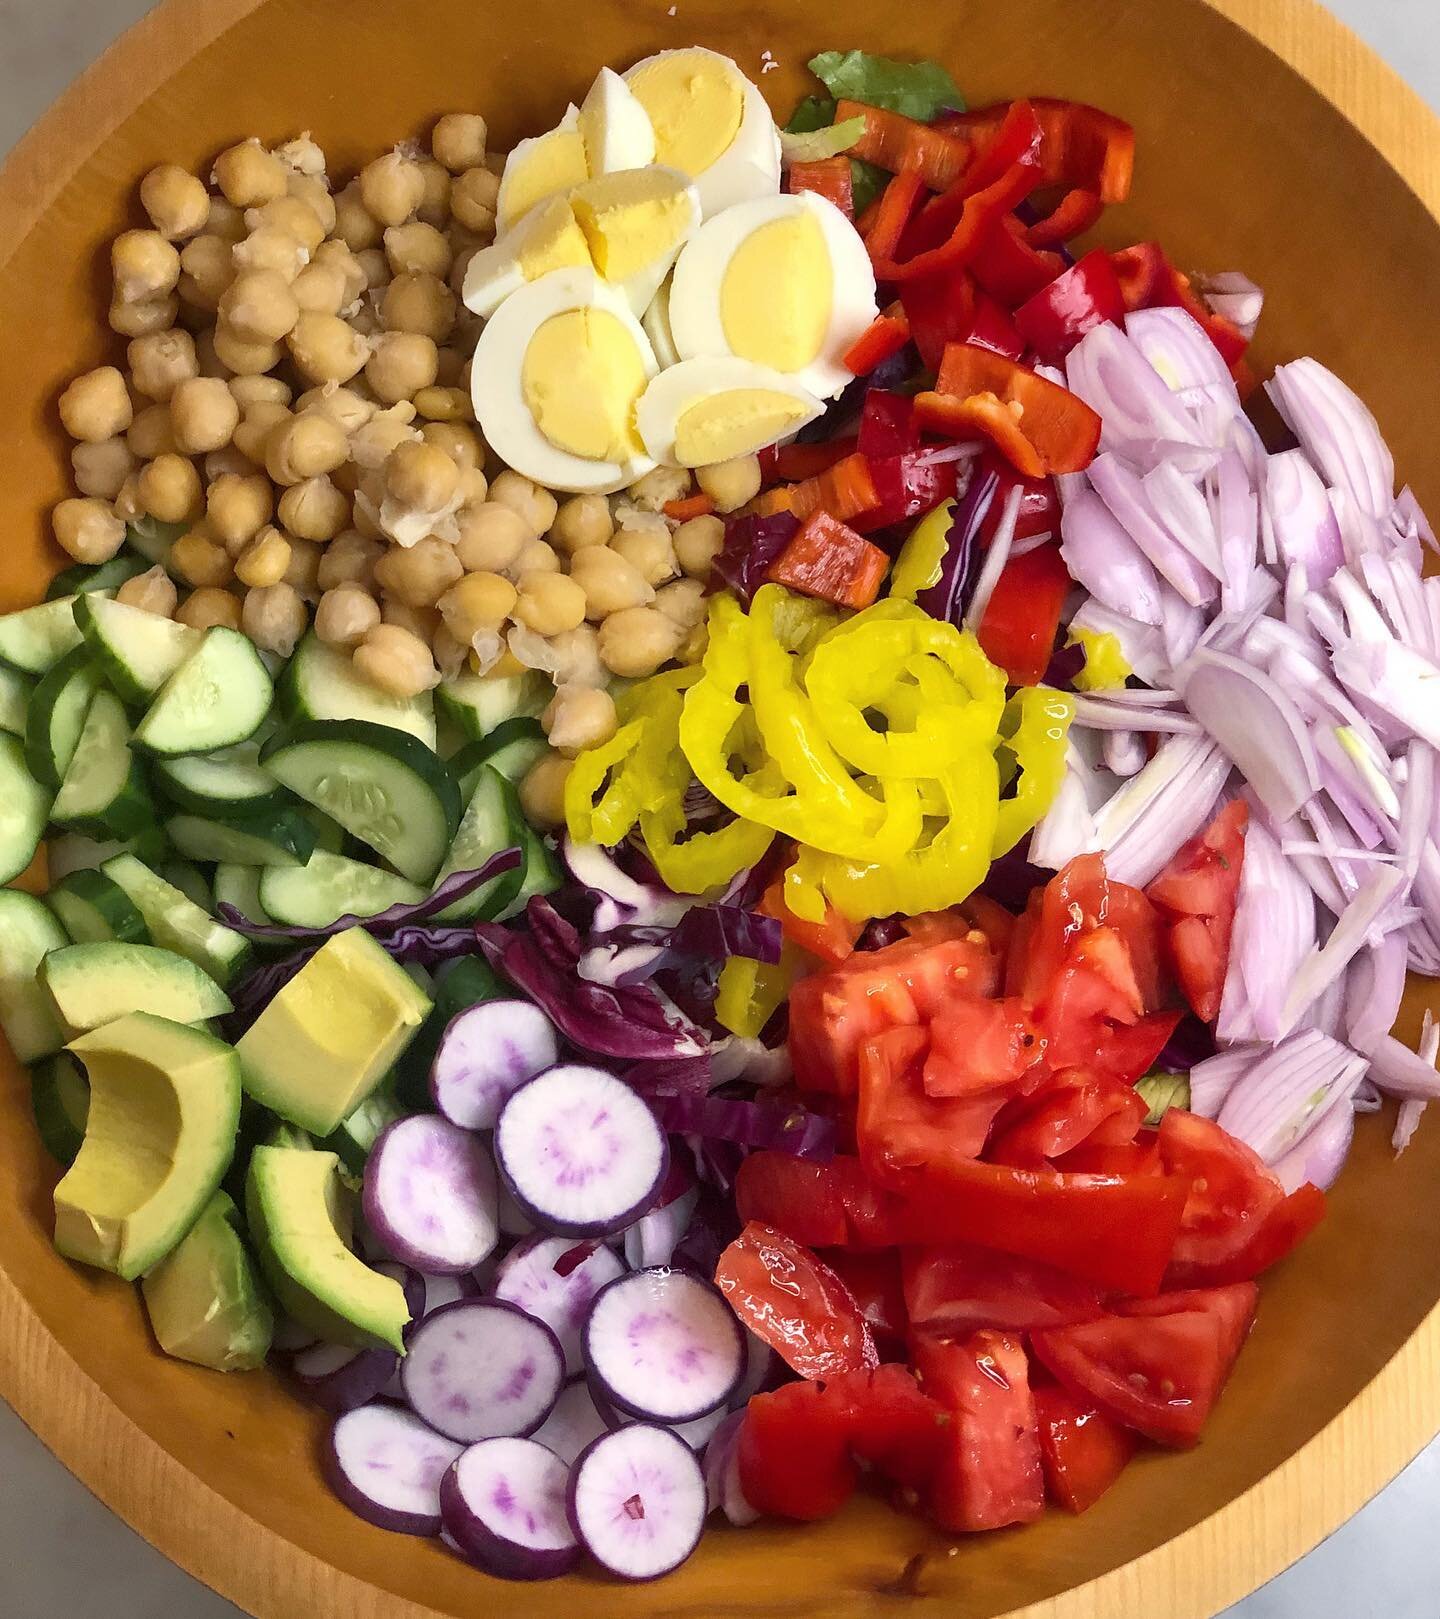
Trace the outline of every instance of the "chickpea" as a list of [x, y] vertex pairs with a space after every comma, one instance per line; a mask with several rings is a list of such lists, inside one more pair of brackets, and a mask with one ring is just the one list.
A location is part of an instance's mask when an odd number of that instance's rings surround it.
[[230, 244], [221, 237], [207, 231], [188, 242], [180, 253], [181, 274], [178, 284], [179, 295], [191, 306], [210, 312], [218, 309], [220, 298], [234, 277], [235, 267]]
[[415, 214], [424, 195], [424, 177], [417, 163], [393, 151], [371, 161], [361, 170], [359, 178], [360, 197], [368, 213], [383, 225], [392, 226], [403, 224]]
[[679, 570], [672, 539], [668, 531], [663, 529], [627, 529], [622, 527], [612, 542], [613, 550], [637, 569], [650, 585], [660, 585], [677, 576]]
[[178, 447], [174, 438], [173, 425], [168, 405], [156, 404], [137, 412], [126, 435], [127, 446], [140, 460], [150, 460], [162, 454], [174, 453]]
[[320, 223], [322, 239], [334, 231], [336, 223], [336, 205], [324, 177], [323, 162], [321, 169], [313, 174], [304, 172], [292, 173], [287, 181], [288, 195], [302, 202], [316, 217]]
[[177, 448], [186, 455], [202, 454], [221, 448], [230, 442], [240, 417], [240, 407], [225, 382], [217, 378], [194, 377], [178, 384], [172, 395], [169, 407]]
[[[464, 670], [473, 651], [471, 647], [458, 641], [442, 623], [434, 633], [431, 643], [432, 654], [443, 679], [453, 678]], [[497, 633], [494, 638], [499, 645], [499, 637]]]
[[528, 820], [540, 827], [558, 828], [565, 824], [565, 789], [573, 761], [551, 751], [537, 760], [520, 782], [518, 792], [521, 806]]
[[586, 594], [576, 581], [560, 573], [528, 571], [521, 576], [513, 616], [519, 623], [543, 636], [550, 637], [578, 627], [585, 620]]
[[321, 475], [306, 479], [285, 489], [279, 498], [278, 515], [285, 528], [297, 537], [320, 542], [329, 541], [345, 527], [350, 515], [350, 502], [328, 477]]
[[282, 351], [276, 343], [253, 343], [241, 338], [221, 323], [215, 328], [214, 341], [216, 354], [229, 370], [238, 375], [257, 375], [273, 369], [279, 362]]
[[467, 508], [478, 506], [487, 502], [488, 492], [488, 481], [482, 469], [478, 466], [461, 472], [458, 498], [460, 507]]
[[291, 585], [281, 581], [247, 591], [242, 607], [241, 628], [256, 646], [284, 657], [289, 657], [308, 626], [309, 616], [307, 607], [299, 592]]
[[393, 596], [381, 595], [382, 623], [406, 629], [427, 645], [431, 642], [436, 631], [443, 624], [438, 610], [432, 607], [411, 607]]
[[260, 402], [246, 407], [233, 436], [236, 447], [254, 463], [264, 464], [269, 438], [278, 426], [292, 419], [292, 412], [284, 405], [277, 402]]
[[382, 589], [409, 607], [430, 609], [460, 579], [464, 571], [453, 546], [433, 536], [426, 536], [410, 547], [392, 546], [375, 563], [375, 579]]
[[58, 543], [77, 563], [96, 564], [110, 560], [119, 550], [125, 539], [125, 526], [104, 500], [91, 497], [74, 497], [59, 502], [52, 515], [52, 527]]
[[178, 537], [171, 550], [167, 566], [193, 587], [227, 585], [234, 576], [234, 566], [231, 556], [202, 525], [197, 525]]
[[116, 298], [124, 302], [134, 302], [167, 295], [176, 287], [180, 274], [180, 256], [174, 245], [156, 230], [128, 230], [116, 237], [111, 247], [111, 260]]
[[479, 633], [497, 631], [516, 605], [517, 593], [514, 585], [500, 574], [491, 572], [476, 572], [465, 575], [440, 597], [437, 604], [446, 626], [456, 639], [470, 645]]
[[606, 545], [613, 533], [613, 523], [608, 502], [602, 495], [582, 494], [573, 497], [560, 506], [549, 530], [551, 543], [571, 557], [583, 549]]
[[248, 475], [253, 464], [232, 442], [218, 450], [207, 452], [202, 463], [203, 476], [208, 485], [226, 475]]
[[453, 501], [458, 486], [459, 468], [444, 450], [419, 440], [398, 444], [388, 457], [385, 467], [387, 496], [406, 510], [427, 513], [441, 511]]
[[561, 571], [559, 556], [549, 544], [538, 539], [525, 542], [510, 571], [517, 579], [528, 573], [557, 573]]
[[163, 567], [157, 565], [123, 582], [116, 592], [116, 600], [125, 605], [155, 614], [164, 618], [173, 618], [178, 600], [178, 591], [173, 581]]
[[[417, 161], [422, 176], [423, 190], [415, 215], [420, 222], [438, 229], [445, 227], [450, 220], [450, 197], [452, 186], [451, 175], [441, 163], [430, 158], [422, 158]], [[446, 264], [448, 270], [449, 254], [447, 250]]]
[[481, 464], [482, 450], [478, 438], [470, 428], [457, 424], [427, 422], [421, 429], [421, 435], [426, 443], [442, 450], [453, 460], [462, 473], [476, 470]]
[[476, 166], [465, 170], [453, 181], [450, 200], [453, 218], [462, 226], [488, 239], [494, 235], [496, 222], [496, 207], [499, 191], [499, 177], [487, 168]]
[[350, 434], [350, 457], [361, 469], [372, 470], [383, 468], [390, 454], [399, 444], [416, 440], [418, 436], [410, 424], [413, 412], [407, 403], [403, 402], [382, 411], [376, 411], [367, 422]]
[[660, 513], [666, 503], [683, 498], [689, 493], [690, 475], [687, 470], [660, 466], [646, 474], [630, 487], [627, 493], [632, 504], [643, 511]]
[[393, 274], [397, 275], [408, 272], [427, 272], [442, 279], [448, 275], [453, 255], [445, 236], [434, 226], [417, 219], [407, 224], [387, 228], [384, 234], [384, 250]]
[[233, 553], [248, 544], [270, 519], [273, 511], [273, 497], [269, 480], [261, 474], [252, 473], [247, 476], [228, 474], [215, 480], [206, 492], [206, 519], [212, 530], [227, 550]]
[[454, 175], [481, 164], [484, 157], [488, 132], [485, 118], [469, 113], [451, 113], [441, 116], [432, 131], [431, 146], [434, 157]]
[[[213, 325], [205, 325], [194, 332], [194, 342], [198, 375], [229, 380], [231, 375], [229, 368], [219, 357], [215, 347], [215, 331]], [[181, 309], [180, 318], [189, 324], [209, 318], [205, 313], [187, 307]]]
[[246, 238], [247, 228], [243, 210], [237, 207], [222, 196], [211, 196], [209, 200], [209, 209], [204, 230], [220, 238], [228, 244], [233, 245], [241, 242]]
[[225, 627], [239, 630], [241, 626], [241, 604], [238, 598], [228, 590], [216, 587], [203, 587], [192, 592], [174, 613], [176, 621], [202, 631], [214, 627]]
[[570, 576], [583, 590], [586, 600], [586, 616], [593, 621], [601, 621], [611, 614], [651, 603], [655, 597], [654, 589], [634, 565], [606, 546], [586, 547], [572, 558]]
[[425, 641], [401, 626], [383, 623], [372, 628], [353, 654], [354, 666], [364, 679], [397, 697], [408, 698], [434, 687], [440, 678], [431, 653]]
[[127, 360], [131, 383], [138, 392], [155, 401], [166, 402], [180, 381], [198, 376], [199, 369], [194, 338], [184, 330], [172, 329], [165, 332], [137, 337], [127, 346]]
[[218, 301], [218, 316], [236, 337], [255, 344], [272, 344], [286, 336], [293, 329], [299, 314], [299, 306], [288, 282], [276, 270], [250, 269], [237, 274]]
[[371, 594], [358, 583], [346, 583], [325, 591], [317, 607], [314, 623], [316, 635], [323, 642], [354, 650], [381, 621], [379, 605]]
[[368, 356], [368, 343], [338, 316], [306, 311], [301, 313], [287, 340], [291, 355], [301, 374], [312, 383], [347, 382], [360, 370]]
[[[586, 623], [551, 640], [548, 644], [550, 657], [548, 667], [555, 684], [603, 688], [611, 678], [598, 656], [598, 633], [593, 625]], [[512, 639], [520, 631], [512, 628]]]
[[324, 555], [324, 549], [315, 542], [292, 536], [290, 540], [291, 558], [286, 571], [284, 582], [291, 586], [307, 600], [315, 600], [318, 596], [317, 580], [320, 563]]
[[317, 411], [307, 411], [277, 425], [266, 442], [265, 465], [273, 481], [281, 485], [291, 485], [329, 472], [343, 463], [348, 457], [348, 444], [344, 432], [331, 418]]
[[413, 399], [418, 415], [430, 422], [445, 423], [465, 422], [474, 418], [469, 395], [463, 389], [433, 386], [417, 389]]
[[541, 722], [552, 747], [565, 756], [572, 758], [586, 749], [608, 742], [619, 727], [615, 705], [608, 692], [601, 689], [566, 684], [560, 686], [541, 717]]
[[126, 431], [133, 421], [133, 407], [121, 373], [114, 366], [103, 366], [86, 373], [73, 380], [60, 396], [58, 408], [63, 426], [71, 438], [88, 443], [99, 443]]
[[636, 606], [613, 614], [606, 618], [599, 630], [599, 654], [606, 667], [614, 674], [632, 678], [641, 678], [654, 673], [675, 655], [682, 639], [681, 628], [652, 606]]
[[151, 517], [164, 522], [183, 522], [197, 512], [201, 503], [201, 490], [199, 476], [192, 462], [177, 454], [164, 453], [147, 462], [139, 472], [139, 495], [144, 509]]
[[[367, 284], [364, 270], [356, 254], [342, 240], [332, 239], [323, 243], [313, 256], [312, 267], [338, 271], [342, 279], [343, 289], [338, 311], [347, 308], [359, 298]], [[296, 293], [298, 299], [299, 291], [297, 286]]]
[[114, 514], [122, 520], [128, 523], [136, 521], [145, 515], [139, 494], [139, 476], [137, 470], [126, 477], [114, 499]]
[[673, 537], [675, 555], [683, 572], [689, 577], [703, 580], [708, 579], [714, 560], [724, 546], [724, 522], [711, 514], [690, 519], [680, 525]]
[[529, 527], [511, 507], [488, 501], [462, 510], [458, 518], [459, 536], [456, 543], [456, 553], [466, 571], [505, 571], [512, 566], [526, 543], [533, 537]]
[[292, 391], [288, 384], [278, 377], [260, 374], [237, 376], [230, 379], [228, 384], [231, 394], [243, 410], [260, 403], [289, 406], [292, 399]]
[[300, 310], [335, 315], [349, 302], [344, 271], [334, 263], [312, 262], [299, 271], [289, 289], [297, 307], [297, 315]]
[[232, 248], [232, 261], [237, 271], [262, 270], [277, 274], [289, 286], [309, 261], [309, 251], [302, 242], [289, 232], [272, 223], [258, 226]]
[[548, 532], [555, 522], [559, 506], [553, 495], [514, 470], [504, 470], [492, 482], [488, 493], [491, 501], [510, 508], [526, 523], [532, 538]]
[[682, 579], [668, 585], [656, 592], [654, 606], [683, 630], [688, 631], [703, 621], [706, 615], [705, 588], [702, 581], [695, 579]]
[[436, 345], [430, 337], [411, 332], [387, 332], [378, 337], [365, 368], [365, 378], [376, 396], [386, 405], [412, 398], [421, 389], [429, 387], [435, 380], [437, 361]]
[[259, 532], [234, 561], [234, 575], [244, 584], [253, 588], [269, 587], [281, 582], [290, 564], [291, 550], [289, 541], [274, 526], [267, 526]]
[[336, 219], [333, 229], [334, 235], [354, 253], [377, 246], [382, 236], [382, 225], [369, 211], [362, 198], [359, 181], [353, 181], [335, 196]]
[[448, 337], [455, 323], [456, 303], [454, 295], [442, 280], [428, 272], [407, 272], [394, 276], [385, 290], [381, 306], [381, 321], [386, 330], [424, 333], [439, 343]]
[[265, 226], [284, 232], [301, 243], [308, 254], [312, 254], [324, 239], [326, 233], [325, 228], [315, 210], [287, 190], [286, 194], [275, 198], [259, 207], [246, 211], [246, 224], [252, 232]]
[[159, 165], [147, 173], [140, 184], [140, 201], [155, 230], [171, 241], [189, 238], [205, 228], [210, 211], [210, 199], [201, 180], [174, 164]]
[[362, 250], [354, 255], [357, 264], [364, 277], [364, 289], [374, 291], [387, 287], [392, 278], [389, 259], [379, 247]]
[[313, 410], [335, 422], [348, 437], [368, 422], [376, 413], [376, 404], [352, 388], [330, 383], [309, 389], [296, 401], [298, 409], [308, 411]]
[[701, 490], [712, 499], [718, 512], [730, 513], [745, 505], [759, 493], [761, 485], [761, 474], [758, 458], [753, 454], [697, 468], [695, 476]]
[[276, 155], [292, 172], [287, 180], [293, 193], [296, 180], [310, 180], [323, 188], [327, 165], [325, 153], [307, 131], [274, 149]]
[[93, 443], [80, 442], [71, 450], [71, 462], [74, 482], [82, 495], [113, 501], [129, 476], [135, 469], [137, 461], [123, 436], [118, 435]]
[[373, 584], [375, 563], [386, 549], [381, 542], [370, 539], [353, 529], [347, 529], [337, 535], [324, 550], [318, 567], [317, 582], [321, 589], [328, 591], [345, 584], [356, 584], [368, 589]]
[[280, 158], [264, 149], [257, 138], [253, 137], [222, 152], [216, 159], [212, 178], [229, 202], [241, 209], [260, 206], [287, 193], [287, 168]]
[[179, 301], [173, 294], [132, 301], [112, 300], [108, 314], [108, 323], [112, 330], [125, 337], [130, 338], [163, 331], [175, 325], [179, 312]]

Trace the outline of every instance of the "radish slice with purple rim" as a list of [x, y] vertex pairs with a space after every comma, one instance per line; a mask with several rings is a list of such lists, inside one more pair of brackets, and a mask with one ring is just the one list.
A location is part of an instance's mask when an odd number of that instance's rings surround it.
[[414, 1312], [417, 1322], [441, 1308], [465, 1298], [477, 1296], [486, 1291], [486, 1287], [477, 1275], [467, 1273], [459, 1275], [421, 1275], [424, 1295], [421, 1310]]
[[504, 1102], [519, 1085], [558, 1062], [558, 1043], [554, 1026], [539, 1007], [523, 999], [484, 1001], [457, 1014], [443, 1032], [431, 1069], [430, 1090], [437, 1110], [454, 1123], [469, 1130], [492, 1129]]
[[491, 1575], [518, 1580], [548, 1579], [566, 1573], [579, 1559], [582, 1551], [567, 1517], [568, 1466], [561, 1458], [530, 1438], [495, 1438], [473, 1444], [455, 1462], [441, 1481], [440, 1498], [446, 1533], [456, 1549]]
[[448, 1438], [467, 1444], [490, 1438], [529, 1436], [550, 1414], [565, 1380], [563, 1352], [551, 1328], [512, 1305], [492, 1298], [463, 1299], [442, 1307], [420, 1323], [400, 1369], [405, 1399], [419, 1417]]
[[497, 1221], [500, 1233], [507, 1238], [522, 1238], [533, 1234], [536, 1230], [535, 1222], [520, 1208], [502, 1177], [498, 1183], [497, 1198]]
[[781, 1365], [780, 1359], [772, 1348], [747, 1329], [742, 1329], [745, 1351], [745, 1366], [740, 1380], [728, 1403], [733, 1410], [743, 1409], [752, 1395], [767, 1387]]
[[342, 1414], [333, 1424], [325, 1457], [328, 1478], [337, 1496], [358, 1515], [383, 1529], [423, 1536], [435, 1536], [441, 1528], [440, 1487], [443, 1477], [463, 1448], [434, 1431], [416, 1416], [399, 1405], [373, 1403]]
[[566, 1377], [574, 1377], [582, 1371], [581, 1334], [593, 1300], [602, 1288], [626, 1272], [623, 1262], [608, 1248], [600, 1244], [562, 1276], [556, 1269], [556, 1262], [575, 1246], [569, 1237], [536, 1237], [518, 1246], [499, 1264], [493, 1289], [494, 1296], [512, 1304], [547, 1324], [555, 1333], [564, 1354]]
[[[696, 1452], [703, 1452], [711, 1437], [731, 1413], [728, 1406], [722, 1406], [711, 1412], [690, 1422], [657, 1424], [666, 1427]], [[591, 1390], [592, 1402], [598, 1415], [606, 1429], [613, 1430], [651, 1419], [637, 1417], [617, 1409], [595, 1390]]]
[[655, 1579], [681, 1565], [698, 1546], [707, 1513], [706, 1486], [698, 1459], [686, 1444], [666, 1429], [638, 1423], [600, 1437], [583, 1452], [570, 1472], [568, 1506], [571, 1525], [578, 1539], [603, 1567], [621, 1578], [637, 1581]]
[[347, 1412], [368, 1404], [386, 1390], [399, 1365], [400, 1357], [392, 1350], [380, 1348], [366, 1349], [324, 1342], [314, 1344], [296, 1354], [291, 1363], [291, 1371], [310, 1400], [321, 1408], [336, 1414]]
[[691, 1422], [726, 1404], [742, 1378], [746, 1359], [741, 1325], [716, 1287], [691, 1272], [660, 1267], [628, 1273], [598, 1293], [585, 1327], [583, 1348], [598, 1406], [602, 1401], [631, 1416], [669, 1425]]
[[609, 1425], [599, 1411], [585, 1382], [581, 1379], [568, 1384], [560, 1395], [551, 1413], [531, 1437], [552, 1451], [569, 1466], [595, 1438], [611, 1430]]
[[432, 1115], [413, 1115], [389, 1125], [377, 1139], [365, 1166], [363, 1204], [367, 1225], [394, 1258], [424, 1273], [459, 1275], [474, 1269], [492, 1252], [497, 1240], [495, 1168], [483, 1141], [446, 1120]]
[[501, 1110], [494, 1134], [495, 1159], [502, 1177], [522, 1211], [551, 1233], [572, 1236], [604, 1235], [621, 1229], [647, 1210], [656, 1198], [668, 1168], [668, 1144], [648, 1105], [631, 1088], [605, 1070], [570, 1063], [552, 1068], [517, 1088]]

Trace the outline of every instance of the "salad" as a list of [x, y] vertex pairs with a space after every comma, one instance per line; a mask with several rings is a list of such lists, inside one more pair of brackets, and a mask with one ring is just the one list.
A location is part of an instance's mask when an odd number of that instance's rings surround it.
[[0, 1027], [31, 1075], [39, 1136], [56, 1162], [54, 1246], [72, 1261], [136, 1282], [160, 1349], [220, 1373], [277, 1365], [325, 1416], [324, 1468], [340, 1498], [376, 1526], [441, 1539], [489, 1574], [536, 1580], [579, 1565], [646, 1580], [682, 1564], [712, 1518], [813, 1520], [838, 1511], [864, 1478], [950, 1534], [995, 1529], [1093, 1505], [1139, 1449], [1199, 1442], [1260, 1306], [1260, 1280], [1316, 1227], [1361, 1114], [1395, 1102], [1398, 1152], [1439, 1090], [1440, 1029], [1427, 1013], [1417, 1051], [1391, 1035], [1408, 974], [1440, 972], [1440, 583], [1421, 568], [1436, 539], [1362, 402], [1316, 359], [1289, 360], [1264, 383], [1285, 431], [1267, 442], [1245, 413], [1262, 291], [1239, 273], [1187, 276], [1156, 245], [1072, 247], [1131, 186], [1135, 132], [1101, 109], [1040, 97], [970, 111], [944, 67], [828, 51], [784, 130], [734, 61], [695, 46], [608, 69], [556, 127], [492, 154], [481, 116], [456, 112], [336, 186], [313, 139], [230, 147], [205, 180], [163, 164], [139, 188], [149, 225], [116, 238], [110, 324], [129, 346], [60, 396], [78, 493], [53, 515], [68, 566], [39, 605], [0, 617], [0, 881], [21, 877], [44, 842], [45, 878], [0, 890]]

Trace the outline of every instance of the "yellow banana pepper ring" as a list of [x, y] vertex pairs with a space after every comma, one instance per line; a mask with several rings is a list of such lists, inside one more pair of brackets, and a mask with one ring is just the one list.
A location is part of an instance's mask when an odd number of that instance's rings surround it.
[[620, 842], [637, 822], [641, 806], [638, 780], [625, 766], [642, 742], [646, 726], [638, 719], [620, 728], [608, 742], [584, 752], [575, 760], [565, 784], [564, 805], [569, 836], [578, 843], [595, 843], [609, 848]]
[[[1074, 698], [1048, 687], [1029, 687], [1019, 690], [1006, 711], [1006, 724], [1002, 725], [1003, 746], [1013, 757], [1020, 770], [1014, 794], [999, 802], [992, 853], [997, 858], [1013, 848], [1022, 836], [1036, 825], [1053, 801], [1063, 781], [1067, 735], [1074, 715]], [[1015, 723], [1012, 733], [1008, 723], [1013, 715]]]

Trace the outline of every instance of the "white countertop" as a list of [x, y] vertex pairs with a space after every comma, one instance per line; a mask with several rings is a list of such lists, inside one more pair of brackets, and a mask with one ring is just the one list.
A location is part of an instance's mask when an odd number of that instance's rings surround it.
[[[48, 1619], [103, 1612], [105, 1619], [240, 1619], [239, 1611], [176, 1569], [135, 1535], [64, 1471], [4, 1405], [0, 1403], [0, 1615], [5, 1619]], [[1435, 1619], [1440, 1610], [1440, 1444], [1438, 1440], [1371, 1504], [1301, 1563], [1228, 1612], [1224, 1619]], [[61, 89], [123, 29], [148, 9], [150, 0], [0, 0], [0, 155], [8, 148]], [[1440, 108], [1440, 7], [1435, 0], [1330, 0], [1331, 9], [1372, 44], [1433, 105]]]

